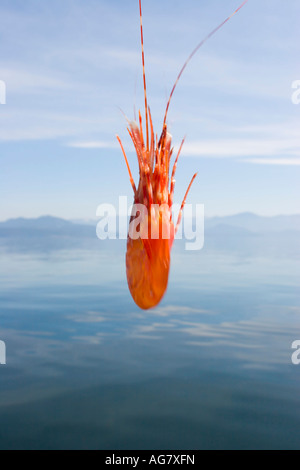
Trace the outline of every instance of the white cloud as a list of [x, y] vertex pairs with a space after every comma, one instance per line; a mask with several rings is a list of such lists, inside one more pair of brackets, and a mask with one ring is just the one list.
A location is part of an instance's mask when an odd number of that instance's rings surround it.
[[75, 142], [67, 144], [67, 146], [72, 148], [87, 149], [106, 149], [104, 148], [110, 149], [119, 148], [119, 146], [117, 142], [115, 143], [111, 141], [85, 141], [81, 142]]
[[247, 159], [243, 160], [243, 162], [262, 165], [275, 165], [292, 166], [296, 166], [300, 165], [300, 158], [285, 158], [287, 159], [281, 158], [276, 159], [272, 158], [254, 158], [252, 159]]
[[231, 139], [209, 140], [190, 142], [186, 142], [183, 148], [182, 155], [192, 157], [241, 157], [270, 156], [270, 157], [287, 155], [290, 156], [300, 156], [300, 139], [275, 139], [271, 140], [267, 139], [252, 139], [246, 138], [244, 139]]
[[57, 111], [52, 113], [47, 110], [27, 110], [15, 108], [6, 105], [2, 107], [4, 112], [0, 116], [0, 141], [17, 141], [53, 139], [65, 137], [71, 139], [79, 138], [89, 134], [99, 132], [100, 127], [105, 131], [110, 129], [111, 118], [107, 117], [102, 118], [94, 114], [87, 117], [79, 113], [75, 114], [69, 114]]
[[36, 71], [32, 69], [26, 69], [21, 66], [11, 66], [9, 67], [1, 67], [0, 72], [1, 79], [5, 80], [8, 89], [8, 93], [37, 93], [48, 90], [68, 90], [73, 84], [56, 76], [54, 72], [47, 74]]

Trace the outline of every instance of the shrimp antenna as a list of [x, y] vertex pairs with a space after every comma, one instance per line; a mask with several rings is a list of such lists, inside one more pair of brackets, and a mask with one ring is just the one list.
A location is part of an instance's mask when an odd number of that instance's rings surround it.
[[145, 107], [146, 127], [147, 148], [148, 151], [149, 149], [149, 140], [148, 119], [148, 109], [147, 98], [146, 85], [145, 64], [144, 47], [143, 30], [142, 15], [142, 11], [141, 0], [139, 0], [140, 18], [141, 39], [142, 58], [143, 72], [144, 93], [145, 99]]
[[163, 126], [166, 124], [167, 116], [171, 100], [177, 85], [185, 69], [190, 61], [196, 53], [209, 38], [211, 37], [220, 29], [248, 2], [248, 0], [244, 0], [242, 4], [227, 18], [217, 27], [206, 36], [196, 47], [192, 52], [184, 64], [179, 74], [171, 91], [169, 99], [166, 108], [166, 110], [164, 118]]

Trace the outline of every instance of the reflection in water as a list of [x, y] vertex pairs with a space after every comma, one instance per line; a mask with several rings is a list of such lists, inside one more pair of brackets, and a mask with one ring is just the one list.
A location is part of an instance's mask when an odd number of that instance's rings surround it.
[[106, 245], [106, 249], [85, 248], [32, 254], [2, 250], [0, 273], [0, 339], [5, 341], [7, 348], [7, 366], [0, 366], [0, 448], [63, 448], [138, 449], [265, 448], [299, 448], [299, 369], [291, 363], [291, 343], [300, 338], [299, 321], [300, 306], [298, 262], [290, 256], [275, 257], [270, 247], [263, 257], [260, 249], [245, 257], [233, 250], [215, 250], [213, 245], [198, 253], [182, 253], [180, 243], [175, 246], [169, 291], [158, 309], [143, 312], [134, 305], [127, 291], [122, 247], [117, 242]]

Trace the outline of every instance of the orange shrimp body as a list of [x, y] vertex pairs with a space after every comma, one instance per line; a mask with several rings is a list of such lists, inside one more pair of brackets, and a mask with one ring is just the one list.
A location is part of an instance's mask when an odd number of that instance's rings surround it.
[[[147, 116], [150, 122], [150, 143], [145, 144], [143, 135], [141, 114], [139, 112], [139, 127], [136, 122], [131, 122], [128, 128], [129, 134], [133, 142], [139, 162], [139, 183], [137, 191], [132, 177], [127, 158], [121, 141], [117, 135], [128, 167], [130, 178], [134, 193], [134, 205], [143, 205], [144, 211], [139, 211], [140, 215], [135, 228], [138, 233], [137, 238], [129, 228], [127, 244], [126, 263], [127, 280], [130, 292], [136, 304], [143, 309], [148, 309], [156, 306], [161, 300], [167, 288], [170, 266], [170, 254], [176, 231], [180, 222], [180, 216], [175, 229], [172, 217], [172, 209], [175, 181], [175, 174], [178, 160], [183, 142], [177, 155], [170, 179], [170, 162], [173, 152], [171, 147], [172, 137], [167, 131], [167, 125], [165, 124], [159, 141], [155, 143], [151, 113], [148, 108]], [[181, 207], [181, 215], [187, 194], [196, 175], [194, 175]], [[135, 219], [135, 213], [131, 217], [130, 226]]]
[[[157, 305], [162, 298], [167, 288], [170, 266], [170, 252], [174, 238], [174, 225], [172, 219], [172, 194], [169, 189], [169, 164], [172, 152], [171, 147], [171, 138], [165, 127], [159, 143], [155, 148], [151, 114], [149, 110], [149, 117], [151, 125], [150, 149], [146, 148], [143, 139], [141, 115], [139, 129], [136, 123], [131, 123], [129, 131], [138, 156], [140, 177], [138, 189], [135, 193], [134, 204], [144, 204], [146, 214], [142, 214], [141, 219], [138, 225], [140, 237], [134, 239], [129, 229], [127, 245], [126, 262], [127, 279], [130, 292], [137, 305], [143, 309], [148, 309]], [[133, 215], [131, 221], [135, 220]]]
[[135, 303], [141, 308], [145, 310], [154, 307], [160, 302], [164, 295], [167, 288], [170, 266], [170, 246], [168, 240], [151, 240], [145, 245], [142, 239], [132, 240], [128, 236], [126, 259], [126, 269], [128, 286]]
[[143, 75], [144, 87], [146, 140], [144, 138], [141, 113], [139, 111], [139, 125], [135, 122], [129, 122], [128, 131], [133, 143], [137, 155], [139, 167], [139, 182], [137, 190], [132, 176], [127, 157], [120, 138], [117, 136], [124, 156], [134, 194], [134, 205], [129, 227], [126, 257], [126, 271], [129, 290], [135, 303], [142, 309], [148, 309], [156, 306], [162, 299], [167, 289], [170, 266], [170, 254], [176, 232], [181, 221], [182, 213], [188, 193], [197, 174], [194, 175], [184, 197], [180, 210], [176, 226], [174, 224], [172, 218], [172, 208], [175, 184], [175, 176], [178, 160], [184, 141], [183, 139], [176, 157], [170, 178], [170, 163], [173, 152], [171, 135], [167, 131], [167, 116], [172, 96], [179, 80], [188, 63], [202, 45], [245, 5], [248, 0], [244, 0], [241, 6], [229, 17], [200, 42], [187, 59], [180, 72], [172, 89], [166, 108], [160, 140], [154, 134], [151, 113], [147, 103], [142, 17], [141, 0], [139, 0], [141, 36]]

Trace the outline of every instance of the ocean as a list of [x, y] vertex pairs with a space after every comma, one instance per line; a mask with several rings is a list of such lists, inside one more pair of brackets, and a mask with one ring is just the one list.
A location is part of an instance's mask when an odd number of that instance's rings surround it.
[[1, 242], [0, 289], [0, 340], [6, 344], [6, 365], [0, 365], [0, 449], [151, 449], [300, 449], [300, 365], [292, 363], [292, 342], [300, 340], [299, 251], [298, 238], [283, 232], [280, 236], [261, 235], [207, 236], [202, 251], [185, 251], [183, 242], [175, 241], [168, 291], [157, 309], [142, 311], [132, 301], [126, 284], [125, 261], [126, 240], [95, 241], [69, 246], [67, 238], [63, 243], [50, 243], [37, 237], [29, 243], [21, 235], [17, 242]]

